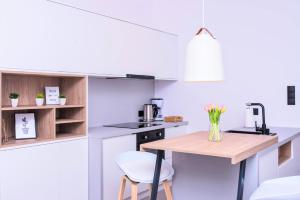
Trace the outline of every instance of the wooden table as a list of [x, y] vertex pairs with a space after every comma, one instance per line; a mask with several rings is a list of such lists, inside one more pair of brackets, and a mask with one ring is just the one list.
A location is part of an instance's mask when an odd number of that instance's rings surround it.
[[244, 181], [246, 166], [246, 159], [250, 157], [260, 151], [277, 143], [278, 141], [278, 136], [260, 135], [245, 134], [231, 133], [224, 133], [222, 142], [212, 142], [208, 141], [208, 132], [197, 132], [187, 135], [170, 139], [165, 139], [143, 144], [140, 146], [144, 149], [152, 149], [157, 150], [157, 156], [155, 169], [152, 189], [151, 196], [151, 200], [156, 200], [162, 159], [165, 151], [166, 150], [183, 153], [187, 153], [201, 155], [226, 158], [231, 159], [231, 164], [236, 164], [240, 163], [239, 180], [238, 185], [237, 200], [243, 200], [243, 195]]

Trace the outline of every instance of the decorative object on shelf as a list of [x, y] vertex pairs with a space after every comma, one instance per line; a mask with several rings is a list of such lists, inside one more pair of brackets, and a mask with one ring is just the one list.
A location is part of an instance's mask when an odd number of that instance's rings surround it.
[[36, 105], [38, 106], [42, 106], [44, 103], [44, 94], [42, 92], [38, 92], [40, 93], [37, 93], [36, 98]]
[[220, 119], [221, 114], [225, 112], [226, 110], [227, 109], [223, 106], [215, 106], [212, 104], [205, 106], [205, 111], [207, 111], [209, 115], [209, 119], [210, 123], [209, 133], [208, 140], [211, 141], [216, 142], [220, 142], [222, 139], [222, 134], [220, 131], [219, 125]]
[[19, 94], [14, 92], [12, 93], [10, 93], [9, 97], [11, 100], [11, 106], [13, 107], [17, 107], [18, 106], [18, 102]]
[[35, 118], [34, 113], [19, 113], [15, 114], [15, 139], [32, 139], [37, 137], [36, 135]]
[[59, 87], [45, 87], [46, 95], [46, 104], [49, 105], [58, 105], [60, 103], [59, 98]]
[[3, 135], [2, 142], [5, 143], [9, 141], [8, 136], [8, 124], [3, 118], [2, 121], [2, 131]]
[[60, 95], [59, 97], [60, 103], [60, 105], [65, 105], [66, 103], [66, 97], [64, 95]]
[[210, 81], [220, 81], [224, 80], [224, 76], [222, 60], [222, 55], [220, 46], [217, 40], [207, 28], [205, 28], [204, 5], [204, 0], [203, 0], [202, 13], [202, 28], [198, 31], [194, 37], [189, 43], [187, 47], [186, 55], [185, 78], [184, 76], [185, 81], [191, 82]]

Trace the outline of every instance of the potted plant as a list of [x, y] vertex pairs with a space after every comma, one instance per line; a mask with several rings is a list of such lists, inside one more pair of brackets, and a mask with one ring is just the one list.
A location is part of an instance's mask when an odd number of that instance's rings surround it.
[[36, 98], [36, 105], [38, 106], [42, 106], [44, 103], [44, 94], [42, 92], [38, 92], [40, 93], [37, 93]]
[[10, 93], [9, 98], [11, 99], [11, 103], [12, 107], [17, 107], [18, 105], [18, 100], [19, 94], [14, 92], [12, 93]]
[[60, 95], [59, 97], [60, 101], [60, 105], [65, 105], [66, 103], [66, 97], [64, 95]]

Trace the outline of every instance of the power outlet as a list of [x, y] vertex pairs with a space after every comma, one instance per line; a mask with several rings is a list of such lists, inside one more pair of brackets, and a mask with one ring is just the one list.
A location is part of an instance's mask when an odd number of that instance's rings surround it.
[[295, 105], [295, 86], [287, 86], [287, 105]]

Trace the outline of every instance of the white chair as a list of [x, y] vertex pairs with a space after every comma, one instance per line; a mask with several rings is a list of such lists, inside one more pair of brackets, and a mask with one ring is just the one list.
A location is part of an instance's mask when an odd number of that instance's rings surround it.
[[249, 200], [300, 200], [300, 176], [290, 176], [292, 177], [287, 177], [274, 179], [263, 182], [256, 190], [252, 195]]
[[[126, 181], [129, 181], [131, 185], [131, 200], [138, 200], [138, 195], [137, 184], [142, 183], [151, 184], [153, 180], [155, 166], [156, 160], [156, 155], [152, 153], [147, 152], [135, 151], [126, 152], [121, 154], [116, 158], [116, 162], [125, 175], [121, 177], [120, 189], [119, 191], [118, 200], [123, 200], [124, 191], [125, 189]], [[168, 180], [174, 175], [174, 171], [171, 165], [163, 159], [161, 167], [160, 181], [163, 185], [167, 199], [168, 200], [172, 200], [172, 195], [170, 186]]]

